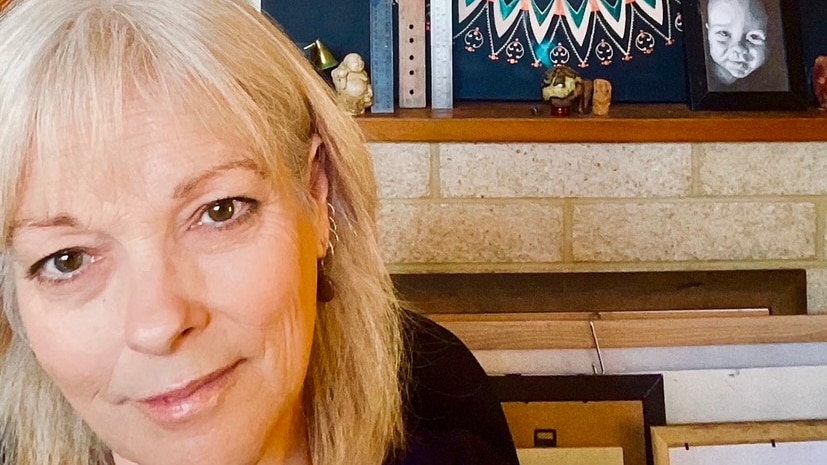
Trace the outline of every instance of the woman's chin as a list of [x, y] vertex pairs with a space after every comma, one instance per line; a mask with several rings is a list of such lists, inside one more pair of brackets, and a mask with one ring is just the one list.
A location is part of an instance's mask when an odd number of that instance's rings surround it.
[[257, 458], [253, 456], [245, 456], [251, 451], [216, 451], [214, 447], [190, 447], [186, 444], [158, 445], [158, 447], [149, 447], [136, 453], [125, 452], [123, 456], [113, 452], [113, 456], [115, 465], [182, 465], [187, 464], [210, 465], [224, 465], [257, 463]]
[[[245, 378], [250, 368], [243, 363], [206, 381], [199, 389], [169, 398], [150, 398], [155, 404], [133, 409], [134, 415], [127, 415], [136, 423], [122, 426], [121, 431], [110, 431], [110, 435], [100, 434], [114, 452], [121, 451], [120, 456], [113, 453], [116, 465], [247, 465], [261, 462], [261, 456], [281, 457], [306, 448], [307, 434], [300, 399], [300, 393], [287, 396], [250, 388]], [[255, 402], [261, 399], [286, 399], [290, 399], [285, 402]]]

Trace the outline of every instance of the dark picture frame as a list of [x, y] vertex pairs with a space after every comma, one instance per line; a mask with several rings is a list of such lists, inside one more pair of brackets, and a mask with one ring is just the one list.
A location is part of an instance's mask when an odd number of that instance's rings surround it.
[[[663, 376], [659, 374], [644, 374], [642, 375], [556, 375], [548, 376], [494, 375], [488, 377], [495, 396], [500, 402], [590, 402], [639, 401], [642, 407], [643, 417], [642, 430], [645, 442], [646, 465], [654, 465], [650, 427], [666, 425]], [[538, 434], [535, 430], [535, 441]]]
[[685, 0], [683, 5], [690, 107], [694, 110], [798, 110], [807, 108], [806, 80], [803, 63], [802, 40], [798, 0]]

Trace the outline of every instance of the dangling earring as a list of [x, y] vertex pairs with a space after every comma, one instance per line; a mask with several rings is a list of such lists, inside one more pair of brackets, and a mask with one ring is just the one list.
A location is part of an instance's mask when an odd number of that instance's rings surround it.
[[324, 270], [324, 259], [318, 259], [317, 278], [317, 301], [323, 303], [328, 303], [334, 298], [335, 294], [334, 286], [330, 278], [326, 274]]
[[335, 288], [333, 283], [325, 271], [325, 264], [329, 262], [334, 256], [334, 249], [337, 244], [338, 246], [339, 238], [337, 230], [337, 225], [334, 218], [336, 212], [332, 204], [328, 202], [328, 215], [330, 226], [330, 238], [327, 245], [327, 250], [325, 256], [321, 259], [317, 260], [317, 301], [323, 303], [328, 303], [335, 297]]

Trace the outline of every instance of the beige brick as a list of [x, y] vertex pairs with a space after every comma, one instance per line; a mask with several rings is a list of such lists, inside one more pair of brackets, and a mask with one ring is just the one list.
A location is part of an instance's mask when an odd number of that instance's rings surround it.
[[704, 144], [701, 149], [699, 177], [703, 192], [713, 195], [765, 195], [820, 194], [827, 193], [827, 143], [751, 143], [747, 144]]
[[380, 198], [416, 198], [430, 196], [430, 144], [400, 143], [371, 143], [369, 148], [373, 156]]
[[442, 195], [448, 197], [621, 197], [684, 196], [690, 194], [691, 166], [691, 146], [687, 144], [446, 144], [440, 146], [440, 174]]
[[552, 262], [561, 260], [562, 228], [562, 211], [560, 207], [550, 205], [524, 202], [507, 204], [463, 203], [403, 203], [385, 202], [380, 217], [384, 258], [389, 263], [477, 263]]
[[808, 313], [812, 313], [827, 314], [827, 268], [817, 268], [815, 269], [807, 269], [807, 297]]
[[622, 203], [575, 206], [573, 220], [573, 253], [576, 261], [616, 262], [621, 261], [765, 260], [770, 259], [809, 259], [815, 256], [816, 213], [814, 205], [808, 203], [686, 202], [663, 203]]

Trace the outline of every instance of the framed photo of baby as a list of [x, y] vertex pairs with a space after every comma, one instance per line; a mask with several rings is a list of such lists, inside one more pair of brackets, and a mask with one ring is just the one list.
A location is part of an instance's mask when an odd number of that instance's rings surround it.
[[802, 49], [797, 0], [685, 0], [684, 7], [685, 37], [691, 108], [695, 110], [776, 110], [801, 109], [806, 107], [806, 84], [802, 59]]

